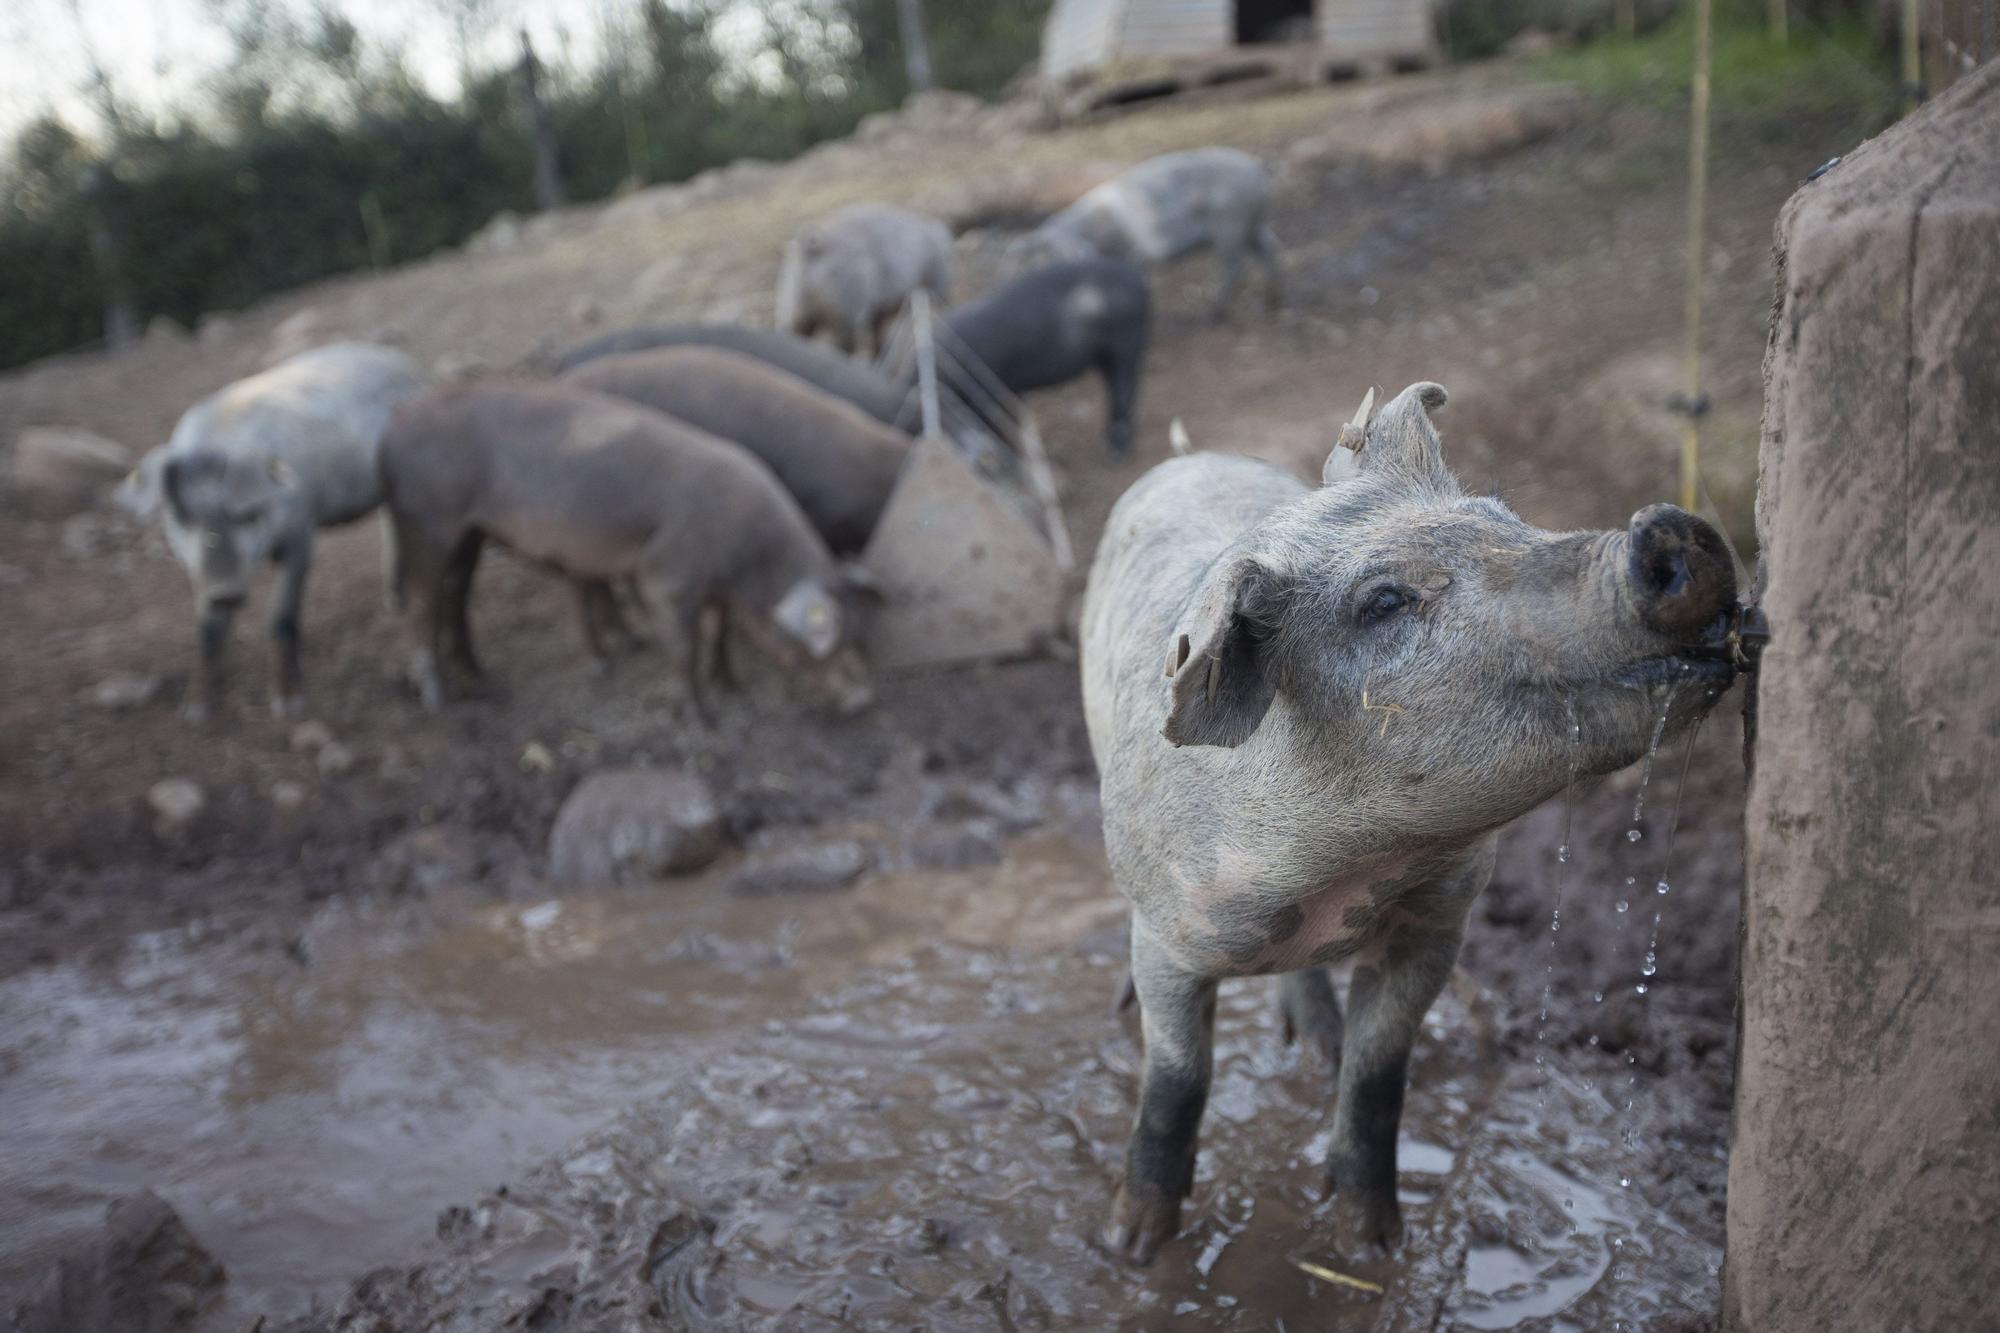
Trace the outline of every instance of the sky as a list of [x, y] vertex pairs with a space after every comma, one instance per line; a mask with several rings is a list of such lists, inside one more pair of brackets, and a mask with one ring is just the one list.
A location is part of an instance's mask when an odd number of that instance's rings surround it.
[[[231, 41], [210, 0], [0, 0], [0, 143], [33, 117], [53, 109], [80, 130], [92, 131], [99, 125], [88, 91], [89, 51], [94, 51], [121, 102], [144, 114], [203, 105], [206, 83], [229, 57]], [[601, 48], [606, 15], [627, 12], [633, 0], [487, 0], [486, 38], [474, 52], [478, 64], [491, 65], [512, 58], [517, 27], [527, 27], [543, 60], [589, 66]], [[398, 48], [410, 70], [436, 94], [454, 92], [460, 65], [455, 28], [442, 11], [452, 0], [327, 0], [359, 28], [368, 48]], [[759, 24], [755, 13], [744, 5], [717, 24], [718, 43], [726, 50], [755, 44]], [[316, 0], [273, 0], [274, 4], [304, 17], [313, 13]]]

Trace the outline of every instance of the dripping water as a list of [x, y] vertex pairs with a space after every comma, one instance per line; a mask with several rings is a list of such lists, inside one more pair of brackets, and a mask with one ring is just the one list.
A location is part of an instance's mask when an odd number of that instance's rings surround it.
[[1540, 1073], [1538, 1108], [1546, 1111], [1548, 1082], [1550, 1074], [1545, 1057], [1546, 1036], [1553, 988], [1554, 952], [1559, 938], [1561, 905], [1569, 876], [1575, 788], [1580, 768], [1580, 726], [1573, 699], [1565, 695], [1563, 702], [1567, 720], [1568, 771], [1564, 791], [1565, 808], [1561, 839], [1557, 852], [1558, 867], [1556, 877], [1549, 940], [1550, 955], [1545, 964], [1545, 979], [1536, 1031], [1535, 1063]]

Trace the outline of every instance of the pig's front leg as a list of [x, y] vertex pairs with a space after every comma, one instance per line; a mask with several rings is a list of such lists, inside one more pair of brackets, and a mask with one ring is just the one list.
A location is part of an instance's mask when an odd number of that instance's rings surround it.
[[272, 710], [278, 717], [297, 717], [303, 712], [300, 616], [305, 587], [312, 560], [313, 538], [309, 530], [287, 537], [279, 555], [281, 571], [274, 597], [270, 629], [273, 641]]
[[199, 660], [199, 679], [196, 691], [183, 707], [183, 714], [188, 721], [196, 723], [205, 722], [219, 711], [225, 684], [225, 654], [232, 622], [241, 602], [234, 599], [212, 598], [201, 602], [198, 626]]
[[1149, 1263], [1161, 1245], [1178, 1232], [1181, 1201], [1192, 1188], [1197, 1135], [1212, 1075], [1212, 1039], [1217, 981], [1188, 971], [1170, 957], [1141, 916], [1134, 913], [1131, 938], [1131, 974], [1142, 1013], [1144, 1069], [1138, 1112], [1128, 1146], [1125, 1178], [1115, 1198], [1104, 1238], [1109, 1249], [1139, 1264]]
[[1403, 1228], [1397, 1196], [1397, 1140], [1412, 1047], [1424, 1016], [1447, 981], [1459, 951], [1463, 917], [1461, 908], [1448, 923], [1427, 923], [1432, 929], [1400, 931], [1356, 964], [1350, 985], [1333, 1136], [1325, 1169], [1326, 1190], [1335, 1196], [1336, 1240], [1343, 1249], [1368, 1255], [1392, 1252], [1401, 1244]]

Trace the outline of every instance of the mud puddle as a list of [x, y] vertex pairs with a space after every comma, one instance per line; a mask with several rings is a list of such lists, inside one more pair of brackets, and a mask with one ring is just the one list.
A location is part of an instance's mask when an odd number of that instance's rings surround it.
[[1333, 1102], [1325, 1071], [1282, 1042], [1270, 980], [1224, 984], [1218, 1023], [1216, 1079], [1184, 1235], [1144, 1272], [1117, 1264], [1094, 1243], [1128, 1128], [1139, 1056], [1133, 1026], [1110, 1012], [1121, 974], [1122, 918], [1097, 850], [1050, 841], [1019, 844], [1004, 866], [970, 873], [882, 878], [845, 893], [803, 898], [731, 898], [714, 882], [500, 907], [459, 899], [353, 912], [320, 923], [296, 963], [206, 958], [198, 935], [149, 936], [113, 971], [58, 966], [1, 986], [0, 1306], [114, 1195], [148, 1185], [170, 1200], [231, 1275], [217, 1329], [339, 1302], [357, 1274], [390, 1267], [351, 1298], [400, 1326], [491, 1327], [545, 1308], [571, 1328], [788, 1326], [1353, 1328], [1606, 1328], [1713, 1309], [1713, 1247], [1690, 1239], [1617, 1184], [1631, 1154], [1612, 1106], [1584, 1083], [1482, 1055], [1488, 1005], [1461, 979], [1434, 1009], [1414, 1061], [1401, 1164], [1409, 1241], [1394, 1264], [1340, 1256], [1316, 1184]]

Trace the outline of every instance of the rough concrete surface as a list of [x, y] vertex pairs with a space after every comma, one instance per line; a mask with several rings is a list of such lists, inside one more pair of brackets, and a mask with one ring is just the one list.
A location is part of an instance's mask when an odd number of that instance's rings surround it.
[[1755, 777], [1749, 799], [1738, 1093], [1729, 1176], [1724, 1327], [1768, 1333], [1812, 1329], [1966, 1329], [1991, 1326], [2000, 1255], [2000, 966], [2000, 844], [1991, 783], [2000, 771], [2000, 680], [1992, 666], [2000, 629], [2000, 448], [2000, 64], [1991, 64], [1794, 196], [1778, 223], [1779, 288], [1767, 365], [1759, 515], [1773, 640], [1763, 660]]

